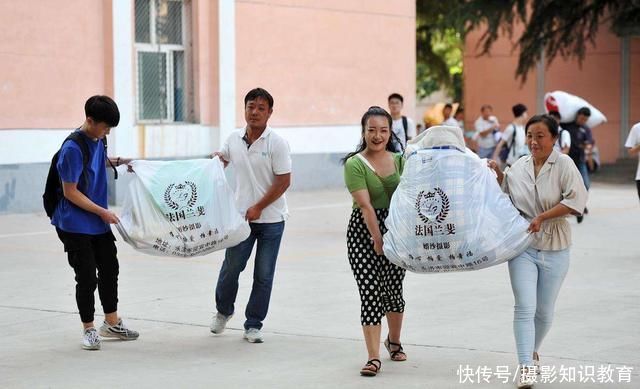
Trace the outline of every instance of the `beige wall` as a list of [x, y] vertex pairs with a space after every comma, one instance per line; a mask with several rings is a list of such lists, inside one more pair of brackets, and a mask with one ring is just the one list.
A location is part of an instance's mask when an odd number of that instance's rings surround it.
[[209, 0], [192, 0], [192, 15], [194, 82], [196, 120], [205, 125], [217, 125], [219, 120], [218, 55], [218, 4]]
[[113, 94], [112, 61], [111, 0], [72, 0], [55, 2], [55, 6], [43, 6], [43, 1], [33, 0], [11, 1], [11, 6], [3, 6], [0, 15], [0, 99], [0, 129], [15, 128], [67, 128], [80, 124], [84, 118], [83, 105], [88, 96], [99, 93]]
[[605, 162], [615, 162], [618, 156], [619, 146], [619, 130], [621, 123], [621, 40], [605, 28], [601, 28], [596, 40], [596, 47], [590, 48], [580, 68], [576, 61], [567, 61], [559, 59], [546, 71], [545, 78], [546, 90], [563, 90], [582, 97], [603, 112], [607, 118], [607, 122], [593, 129], [593, 133], [601, 154], [601, 159]]
[[630, 125], [640, 122], [640, 37], [631, 38], [630, 79], [630, 99], [629, 103], [630, 109]]
[[[500, 39], [495, 43], [489, 56], [477, 57], [476, 44], [481, 35], [482, 31], [472, 31], [467, 38], [464, 53], [464, 87], [465, 127], [472, 130], [475, 119], [480, 116], [481, 105], [488, 104], [492, 105], [494, 113], [503, 127], [514, 119], [511, 107], [520, 102], [528, 107], [530, 116], [536, 112], [536, 75], [534, 70], [528, 74], [527, 82], [523, 84], [515, 78], [518, 58], [512, 54], [513, 43], [506, 38]], [[517, 35], [523, 29], [519, 28], [516, 32]]]
[[352, 1], [270, 0], [258, 2], [238, 0], [236, 4], [237, 125], [244, 124], [242, 97], [255, 86], [262, 86], [271, 92], [275, 100], [274, 112], [271, 123], [277, 126], [326, 125], [357, 124], [363, 112], [371, 105], [386, 105], [386, 98], [393, 91], [404, 95], [406, 113], [412, 117], [415, 104], [415, 2], [411, 0], [356, 0]]
[[[611, 32], [608, 26], [601, 26], [597, 38], [595, 47], [589, 46], [581, 67], [576, 60], [565, 60], [557, 57], [544, 73], [544, 91], [562, 90], [582, 97], [602, 111], [608, 117], [608, 122], [595, 128], [594, 135], [600, 150], [602, 162], [615, 162], [618, 156], [620, 138], [619, 134], [621, 114], [621, 40]], [[466, 120], [469, 127], [479, 114], [480, 106], [484, 103], [492, 104], [497, 115], [502, 123], [507, 123], [513, 118], [509, 108], [515, 103], [522, 102], [528, 106], [530, 114], [536, 113], [536, 70], [532, 71], [524, 85], [514, 78], [517, 64], [517, 52], [511, 52], [512, 44], [505, 37], [498, 40], [492, 50], [490, 56], [476, 57], [475, 48], [481, 32], [475, 31], [466, 39], [464, 60], [465, 78], [464, 91], [467, 116]], [[640, 55], [640, 44], [634, 38], [633, 47], [631, 89], [631, 120], [640, 120], [640, 113], [638, 107], [640, 103], [640, 71], [637, 65]], [[519, 36], [519, 30], [514, 36]]]

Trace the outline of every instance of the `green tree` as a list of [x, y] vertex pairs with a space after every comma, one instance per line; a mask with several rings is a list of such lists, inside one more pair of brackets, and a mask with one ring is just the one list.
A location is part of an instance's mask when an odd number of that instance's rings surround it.
[[454, 0], [450, 3], [437, 0], [418, 0], [416, 4], [416, 29], [417, 43], [416, 47], [417, 65], [417, 94], [420, 99], [444, 87], [458, 102], [462, 99], [462, 61], [465, 26], [464, 18], [455, 19], [465, 0]]
[[621, 36], [636, 34], [640, 34], [640, 0], [516, 0], [506, 1], [484, 0], [471, 0], [463, 5], [463, 13], [469, 16], [466, 31], [479, 27], [486, 28], [479, 42], [482, 54], [487, 54], [493, 44], [503, 33], [514, 39], [514, 26], [518, 23], [524, 24], [524, 32], [517, 38], [514, 49], [519, 50], [519, 59], [516, 74], [522, 81], [526, 80], [527, 73], [536, 66], [543, 52], [547, 65], [560, 55], [563, 59], [575, 58], [581, 63], [584, 58], [588, 44], [595, 45], [595, 38], [601, 26], [610, 25], [613, 31]]
[[[442, 42], [444, 37], [453, 32], [460, 40], [460, 48], [467, 32], [481, 27], [485, 30], [478, 43], [479, 55], [488, 54], [492, 46], [499, 37], [506, 36], [515, 41], [513, 49], [520, 53], [515, 76], [524, 82], [529, 71], [533, 69], [544, 55], [547, 65], [559, 56], [566, 59], [576, 58], [581, 64], [589, 44], [594, 45], [597, 33], [603, 25], [611, 26], [612, 30], [619, 35], [640, 35], [640, 0], [453, 0], [447, 1], [417, 0], [417, 38], [418, 86], [426, 80], [432, 80], [439, 86], [452, 87], [457, 70], [462, 70], [462, 54], [455, 59], [460, 61], [457, 67], [451, 67], [445, 58], [454, 50], [450, 45], [444, 50], [438, 49], [438, 42]], [[523, 33], [515, 38], [514, 33], [516, 24], [524, 25]], [[421, 65], [427, 69], [420, 71]], [[449, 40], [445, 45], [453, 44]]]

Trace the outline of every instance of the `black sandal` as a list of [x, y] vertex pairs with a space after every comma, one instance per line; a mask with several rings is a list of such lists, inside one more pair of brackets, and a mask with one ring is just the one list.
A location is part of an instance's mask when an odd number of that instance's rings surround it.
[[[407, 359], [406, 353], [403, 350], [403, 346], [399, 343], [394, 343], [390, 341], [389, 336], [388, 336], [384, 343], [385, 348], [386, 348], [390, 355], [390, 359], [393, 361], [401, 362], [402, 361], [406, 361]], [[391, 350], [391, 346], [395, 346], [399, 348], [394, 351]], [[398, 357], [400, 356], [404, 356], [404, 359], [399, 359]]]
[[[368, 361], [367, 362], [364, 367], [360, 370], [360, 374], [363, 376], [367, 376], [372, 377], [377, 375], [381, 368], [381, 361], [378, 359], [372, 359]], [[372, 366], [374, 370], [373, 370], [367, 367]]]

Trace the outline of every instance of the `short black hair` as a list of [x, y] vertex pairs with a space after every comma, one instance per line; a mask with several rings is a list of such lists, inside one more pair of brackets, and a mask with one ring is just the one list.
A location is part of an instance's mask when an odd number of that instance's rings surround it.
[[558, 111], [554, 110], [551, 111], [547, 114], [559, 120], [561, 120], [562, 119], [560, 113]]
[[525, 127], [525, 135], [530, 126], [536, 123], [541, 123], [545, 124], [554, 139], [557, 137], [559, 132], [559, 126], [555, 119], [551, 116], [547, 114], [542, 114], [540, 115], [535, 115], [528, 120]]
[[487, 104], [485, 104], [481, 106], [481, 111], [484, 111], [486, 109], [493, 109], [491, 105]]
[[512, 108], [512, 112], [515, 118], [520, 117], [523, 113], [527, 111], [527, 107], [523, 104], [520, 103], [515, 105]]
[[266, 90], [262, 88], [258, 87], [249, 91], [246, 95], [244, 99], [244, 103], [245, 107], [249, 101], [253, 101], [259, 98], [265, 99], [268, 103], [270, 109], [272, 109], [274, 104], [274, 100], [271, 94]]
[[459, 106], [455, 113], [456, 114], [460, 113], [464, 113], [464, 108], [460, 106]]
[[86, 118], [91, 117], [96, 123], [104, 122], [110, 127], [115, 127], [119, 124], [120, 116], [119, 110], [115, 102], [110, 97], [103, 95], [95, 95], [86, 100], [84, 108]]
[[591, 116], [591, 110], [587, 107], [582, 107], [577, 111], [577, 115], [583, 115], [589, 117]]
[[391, 93], [393, 94], [389, 95], [388, 100], [389, 102], [392, 99], [397, 99], [401, 101], [402, 104], [404, 101], [403, 96], [398, 93]]
[[453, 108], [452, 104], [448, 103], [445, 104], [443, 109], [446, 108], [451, 108], [451, 109]]

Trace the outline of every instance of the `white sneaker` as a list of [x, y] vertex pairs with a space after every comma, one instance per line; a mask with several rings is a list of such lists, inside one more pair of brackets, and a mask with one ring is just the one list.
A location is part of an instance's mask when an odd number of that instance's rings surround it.
[[243, 337], [245, 339], [249, 342], [252, 343], [263, 343], [263, 339], [262, 334], [260, 330], [255, 328], [250, 328], [246, 330], [245, 331]]
[[100, 336], [108, 338], [116, 338], [127, 341], [130, 340], [136, 340], [139, 336], [138, 332], [130, 329], [124, 325], [122, 319], [119, 319], [117, 324], [112, 326], [108, 324], [108, 322], [104, 321], [100, 329]]
[[542, 374], [540, 372], [540, 362], [539, 355], [538, 353], [534, 351], [533, 356], [533, 361], [536, 374], [538, 375]]
[[215, 334], [219, 334], [223, 333], [226, 327], [227, 322], [231, 319], [233, 315], [226, 316], [218, 312], [217, 311], [213, 318], [212, 322], [210, 326], [210, 331]]
[[84, 330], [83, 334], [82, 343], [82, 348], [86, 350], [99, 350], [101, 346], [101, 340], [96, 329], [93, 326]]
[[524, 366], [519, 369], [520, 373], [518, 378], [517, 387], [519, 389], [528, 389], [533, 388], [535, 381], [535, 367], [531, 366]]

